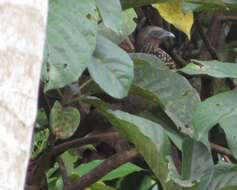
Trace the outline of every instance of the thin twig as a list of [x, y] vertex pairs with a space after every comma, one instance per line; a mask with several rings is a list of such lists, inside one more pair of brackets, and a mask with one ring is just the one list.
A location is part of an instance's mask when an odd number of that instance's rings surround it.
[[86, 86], [94, 80], [91, 78], [89, 79], [82, 84], [79, 88], [80, 91]]
[[50, 154], [54, 157], [58, 155], [71, 148], [73, 148], [84, 145], [89, 144], [96, 143], [102, 141], [108, 141], [115, 140], [120, 138], [120, 136], [118, 132], [110, 132], [106, 133], [98, 134], [90, 136], [77, 139], [72, 140], [55, 146], [52, 151], [52, 154]]
[[127, 150], [117, 153], [103, 162], [98, 166], [95, 168], [90, 172], [82, 176], [78, 181], [73, 184], [69, 186], [68, 186], [67, 190], [80, 190], [84, 189], [88, 187], [94, 183], [113, 170], [123, 164], [130, 161], [139, 155], [136, 149], [134, 148], [130, 148], [132, 149]]

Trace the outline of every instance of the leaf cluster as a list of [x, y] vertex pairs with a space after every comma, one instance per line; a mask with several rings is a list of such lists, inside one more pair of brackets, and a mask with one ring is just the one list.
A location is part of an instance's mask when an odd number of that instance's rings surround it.
[[[35, 164], [29, 170], [30, 179], [27, 183], [42, 187], [46, 185], [49, 190], [69, 190], [80, 189], [101, 190], [130, 189], [147, 190], [151, 189], [178, 190], [202, 190], [235, 189], [237, 185], [237, 171], [236, 167], [237, 151], [236, 141], [237, 103], [236, 79], [237, 75], [235, 37], [237, 15], [233, 12], [237, 7], [237, 2], [229, 0], [208, 1], [194, 0], [156, 0], [151, 1], [115, 0], [111, 1], [99, 0], [52, 0], [49, 4], [47, 39], [45, 47], [39, 103], [39, 111], [31, 162]], [[166, 43], [165, 48], [178, 64], [177, 70], [170, 70], [163, 61], [152, 55], [135, 52], [134, 32], [140, 16], [141, 10], [151, 25], [159, 18], [162, 22], [164, 28], [173, 30], [177, 37], [176, 42]], [[157, 14], [150, 15], [155, 10]], [[186, 21], [188, 11], [188, 24]], [[160, 15], [154, 7], [160, 11]]]

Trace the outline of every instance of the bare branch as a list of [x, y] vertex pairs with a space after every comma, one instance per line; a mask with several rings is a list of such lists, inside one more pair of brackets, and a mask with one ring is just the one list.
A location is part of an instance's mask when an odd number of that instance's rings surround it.
[[68, 187], [67, 190], [73, 190], [84, 189], [87, 187], [88, 187], [94, 183], [113, 170], [123, 164], [130, 161], [139, 155], [136, 149], [134, 148], [130, 148], [132, 149], [127, 150], [117, 153], [103, 162], [98, 166], [95, 168], [90, 172], [84, 175], [76, 182]]

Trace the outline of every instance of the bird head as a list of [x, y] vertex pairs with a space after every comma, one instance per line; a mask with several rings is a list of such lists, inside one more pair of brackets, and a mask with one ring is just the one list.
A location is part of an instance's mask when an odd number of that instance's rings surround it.
[[143, 46], [148, 44], [148, 43], [159, 47], [161, 43], [168, 39], [175, 38], [175, 36], [174, 34], [163, 29], [157, 26], [148, 26], [142, 29], [142, 30], [138, 32], [136, 40], [138, 48], [138, 49], [143, 48]]
[[171, 38], [175, 38], [175, 35], [174, 34], [163, 29], [159, 27], [153, 27], [149, 30], [151, 31], [148, 31], [148, 35], [155, 40], [157, 40], [161, 42], [167, 39]]

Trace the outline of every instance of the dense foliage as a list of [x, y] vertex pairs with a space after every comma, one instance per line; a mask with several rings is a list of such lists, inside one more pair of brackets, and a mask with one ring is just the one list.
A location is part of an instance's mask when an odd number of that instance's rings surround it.
[[[42, 73], [38, 115], [34, 135], [34, 144], [28, 172], [27, 185], [40, 187], [41, 189], [58, 190], [90, 189], [95, 190], [131, 189], [144, 190], [156, 189], [173, 190], [185, 189], [190, 190], [237, 189], [237, 93], [236, 89], [237, 68], [236, 61], [237, 3], [233, 0], [120, 0], [51, 0], [49, 6], [47, 36]], [[134, 36], [139, 29], [138, 24], [145, 18], [148, 25], [157, 25], [174, 33], [176, 38], [165, 43], [164, 48], [172, 57], [178, 66], [176, 70], [171, 70], [157, 57], [147, 54], [136, 52], [136, 42]]]

